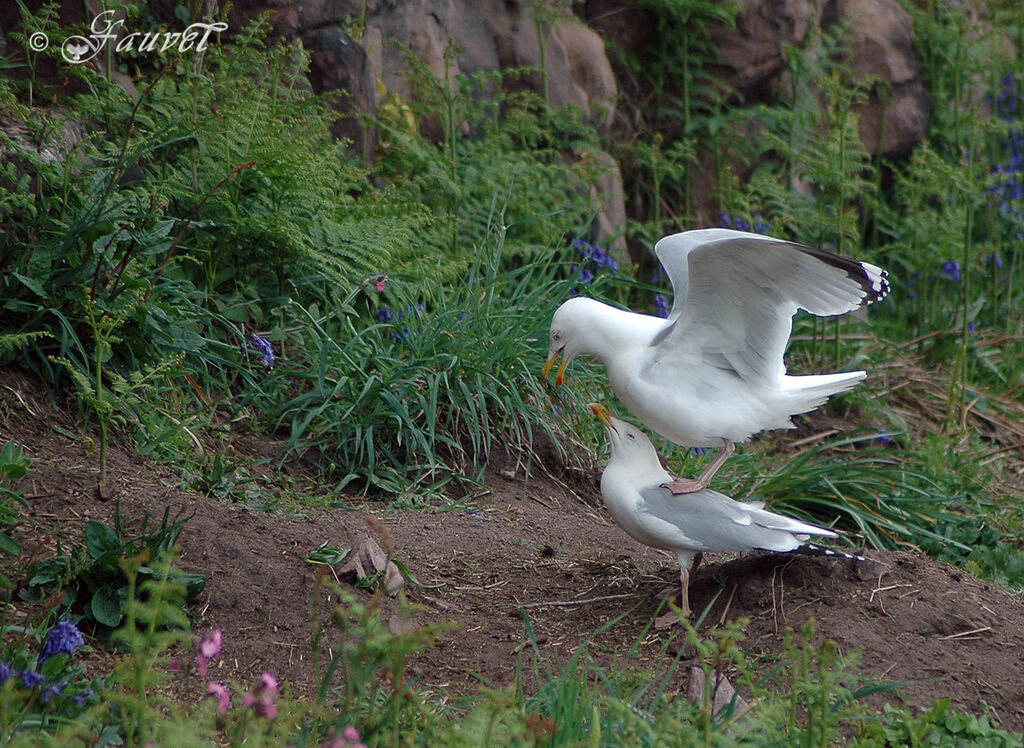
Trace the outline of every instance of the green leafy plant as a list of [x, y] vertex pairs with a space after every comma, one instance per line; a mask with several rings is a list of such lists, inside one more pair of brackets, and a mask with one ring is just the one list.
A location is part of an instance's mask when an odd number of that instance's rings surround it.
[[[52, 559], [35, 563], [30, 569], [27, 584], [27, 598], [39, 599], [45, 594], [60, 593], [65, 604], [96, 624], [112, 630], [121, 624], [132, 598], [133, 585], [122, 570], [126, 559], [141, 558], [152, 560], [152, 565], [140, 562], [133, 569], [133, 575], [143, 579], [155, 575], [169, 556], [188, 518], [181, 512], [172, 520], [168, 506], [159, 525], [150, 530], [147, 516], [137, 535], [128, 537], [118, 509], [113, 527], [91, 519], [85, 524], [83, 545], [75, 546], [70, 553], [59, 555]], [[175, 571], [169, 581], [184, 586], [190, 598], [200, 593], [206, 580], [200, 575]]]
[[[17, 507], [18, 503], [25, 508], [29, 506], [18, 490], [9, 488], [6, 484], [23, 478], [29, 470], [30, 460], [23, 452], [21, 445], [8, 441], [0, 451], [0, 527], [14, 524], [18, 521], [19, 513]], [[17, 557], [21, 552], [20, 545], [3, 530], [0, 534], [0, 551], [7, 555]], [[10, 590], [11, 583], [7, 576], [0, 572], [0, 586]]]

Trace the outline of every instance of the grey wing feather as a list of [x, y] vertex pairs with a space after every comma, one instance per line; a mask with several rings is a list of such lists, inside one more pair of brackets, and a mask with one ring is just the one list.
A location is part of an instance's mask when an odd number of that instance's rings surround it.
[[691, 232], [712, 237], [712, 241], [659, 242], [658, 255], [672, 280], [676, 295], [670, 318], [674, 323], [654, 342], [658, 349], [654, 365], [678, 366], [680, 355], [690, 360], [697, 354], [717, 368], [730, 368], [746, 379], [773, 381], [784, 373], [783, 357], [790, 336], [793, 316], [799, 307], [819, 316], [846, 313], [884, 294], [887, 287], [872, 291], [872, 283], [885, 281], [883, 274], [871, 281], [862, 263], [788, 242], [727, 232]]
[[708, 551], [741, 550], [756, 548], [779, 551], [793, 550], [801, 545], [808, 535], [835, 536], [832, 531], [764, 510], [755, 502], [748, 504], [736, 501], [722, 494], [708, 490], [682, 495], [674, 495], [659, 486], [652, 486], [640, 490], [642, 500], [641, 511], [651, 518], [677, 528], [681, 537], [688, 539], [694, 548]]

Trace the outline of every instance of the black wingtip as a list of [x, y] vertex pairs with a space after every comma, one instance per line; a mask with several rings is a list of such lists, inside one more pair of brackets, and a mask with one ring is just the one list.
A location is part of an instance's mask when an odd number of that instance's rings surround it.
[[846, 273], [848, 277], [859, 285], [864, 293], [861, 305], [870, 304], [883, 298], [890, 292], [890, 285], [887, 271], [874, 265], [843, 256], [821, 249], [817, 249], [803, 245], [798, 245], [803, 252], [821, 261]]

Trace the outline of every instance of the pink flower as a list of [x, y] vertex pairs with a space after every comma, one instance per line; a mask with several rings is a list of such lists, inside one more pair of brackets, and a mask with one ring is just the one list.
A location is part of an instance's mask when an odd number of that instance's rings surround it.
[[383, 292], [389, 279], [387, 275], [383, 275], [377, 277], [374, 282], [375, 287], [378, 292]]
[[329, 742], [325, 744], [322, 748], [366, 748], [366, 744], [361, 741], [359, 732], [354, 726], [350, 725], [344, 728], [340, 736], [336, 736]]
[[207, 694], [214, 697], [218, 700], [217, 712], [222, 715], [226, 714], [230, 703], [230, 694], [227, 688], [223, 683], [211, 681], [207, 686]]
[[242, 705], [246, 708], [253, 708], [257, 716], [261, 716], [270, 719], [276, 718], [278, 711], [276, 704], [275, 697], [279, 689], [279, 681], [271, 672], [263, 672], [261, 676], [260, 685], [252, 692], [243, 697]]
[[215, 658], [221, 650], [222, 644], [222, 630], [214, 628], [208, 636], [201, 641], [199, 648], [204, 657], [211, 659]]
[[279, 681], [272, 673], [264, 671], [261, 675], [261, 683], [260, 688], [273, 694], [277, 693], [279, 689]]
[[262, 698], [256, 705], [255, 710], [256, 715], [272, 720], [276, 718], [278, 711], [276, 704], [272, 696]]
[[208, 671], [208, 662], [218, 655], [222, 646], [222, 631], [219, 629], [213, 629], [211, 633], [200, 642], [199, 651], [196, 656], [196, 667], [200, 675], [205, 677]]

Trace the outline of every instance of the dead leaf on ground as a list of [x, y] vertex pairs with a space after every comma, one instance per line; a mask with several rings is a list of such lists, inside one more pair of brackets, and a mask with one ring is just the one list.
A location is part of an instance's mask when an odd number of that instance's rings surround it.
[[348, 575], [354, 575], [357, 581], [378, 579], [383, 584], [385, 592], [393, 598], [404, 585], [405, 581], [397, 566], [389, 559], [387, 555], [377, 542], [371, 538], [363, 536], [356, 544], [346, 563], [339, 570], [339, 578]]

